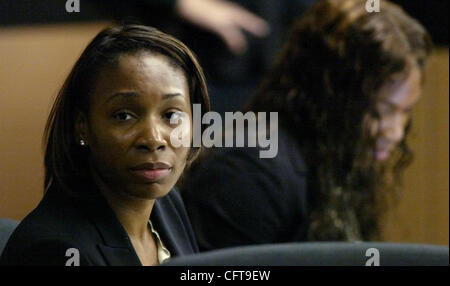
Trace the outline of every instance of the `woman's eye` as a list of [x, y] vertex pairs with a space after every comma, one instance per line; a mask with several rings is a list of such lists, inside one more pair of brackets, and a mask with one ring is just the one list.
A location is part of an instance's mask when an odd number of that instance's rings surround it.
[[164, 117], [174, 124], [180, 123], [179, 120], [181, 117], [181, 112], [173, 111], [175, 112], [166, 112]]
[[381, 114], [391, 114], [393, 113], [393, 109], [390, 106], [386, 105], [380, 105], [378, 108], [378, 113]]
[[121, 121], [125, 121], [131, 119], [132, 117], [129, 113], [125, 112], [119, 112], [114, 115], [114, 118]]

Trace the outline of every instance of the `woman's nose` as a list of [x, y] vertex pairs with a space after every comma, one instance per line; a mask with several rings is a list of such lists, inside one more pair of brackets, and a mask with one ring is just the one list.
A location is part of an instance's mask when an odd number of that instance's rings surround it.
[[386, 119], [384, 125], [382, 129], [382, 135], [387, 139], [392, 142], [399, 142], [403, 139], [407, 120], [406, 119], [404, 115], [400, 114], [396, 114]]
[[164, 131], [162, 127], [156, 120], [148, 120], [141, 125], [141, 129], [139, 133], [139, 137], [137, 141], [137, 148], [150, 151], [165, 150], [167, 143], [163, 135]]

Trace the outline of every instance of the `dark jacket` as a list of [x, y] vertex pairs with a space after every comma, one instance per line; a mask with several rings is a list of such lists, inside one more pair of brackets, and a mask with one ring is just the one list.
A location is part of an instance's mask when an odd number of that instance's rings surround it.
[[307, 167], [299, 150], [297, 141], [280, 127], [278, 141], [278, 154], [273, 158], [260, 158], [260, 148], [223, 148], [212, 151], [203, 162], [193, 168], [185, 180], [181, 192], [201, 251], [244, 245], [262, 244], [305, 241], [308, 226], [307, 211]]
[[[0, 259], [0, 265], [65, 265], [68, 260], [75, 255], [67, 249], [74, 248], [79, 252], [80, 266], [90, 265], [127, 266], [137, 266], [141, 264], [128, 235], [105, 199], [99, 194], [88, 199], [75, 199], [57, 190], [47, 191], [41, 203], [20, 224], [11, 236]], [[156, 200], [151, 216], [152, 224], [159, 233], [162, 240], [172, 256], [184, 255], [199, 252], [182, 200], [175, 188], [166, 196]]]

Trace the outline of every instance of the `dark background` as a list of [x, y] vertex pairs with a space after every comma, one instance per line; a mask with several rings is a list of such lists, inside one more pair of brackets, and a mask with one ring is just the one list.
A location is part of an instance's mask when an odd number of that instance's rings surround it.
[[[80, 13], [67, 13], [65, 9], [66, 0], [46, 0], [42, 1], [32, 0], [1, 0], [0, 5], [0, 26], [11, 26], [24, 25], [45, 24], [67, 22], [85, 22], [111, 19], [118, 13], [133, 13], [133, 8], [112, 11], [110, 8], [115, 1], [102, 1], [80, 0]], [[449, 0], [393, 0], [392, 2], [398, 3], [409, 13], [420, 21], [430, 32], [433, 38], [434, 43], [438, 45], [448, 45], [449, 33], [448, 29], [449, 25], [448, 13], [449, 9]], [[156, 15], [172, 16], [167, 13], [150, 13]], [[122, 3], [122, 7], [127, 6]]]

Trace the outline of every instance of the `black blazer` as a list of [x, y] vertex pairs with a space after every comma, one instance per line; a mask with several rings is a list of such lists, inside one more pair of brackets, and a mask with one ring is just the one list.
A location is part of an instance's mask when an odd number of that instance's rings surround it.
[[[74, 255], [69, 252], [66, 257], [67, 249], [75, 248], [79, 251], [80, 266], [88, 265], [127, 266], [137, 266], [142, 265], [131, 243], [130, 238], [103, 196], [98, 194], [88, 199], [75, 199], [57, 190], [49, 190], [39, 204], [19, 225], [11, 236], [0, 259], [0, 265], [65, 265]], [[158, 232], [163, 242], [173, 256], [197, 253], [198, 249], [189, 220], [180, 196], [175, 188], [169, 194], [162, 198], [156, 200], [150, 219], [154, 227]]]
[[252, 147], [216, 148], [202, 161], [189, 171], [183, 186], [181, 193], [201, 251], [246, 245], [263, 244], [271, 244], [289, 242], [302, 242], [307, 240], [307, 231], [309, 226], [308, 213], [308, 168], [296, 141], [297, 140], [281, 126], [278, 130], [278, 154], [273, 158], [260, 158], [261, 147]]

